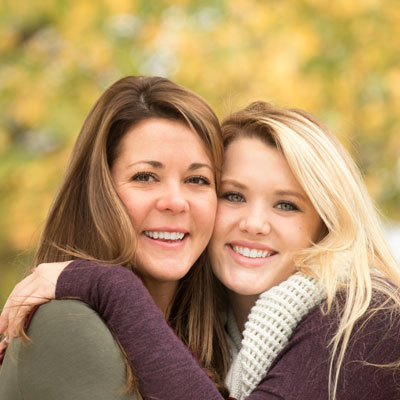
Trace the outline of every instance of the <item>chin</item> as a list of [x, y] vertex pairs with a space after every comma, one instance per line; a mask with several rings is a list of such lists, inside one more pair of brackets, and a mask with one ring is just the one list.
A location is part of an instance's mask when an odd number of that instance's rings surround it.
[[259, 296], [262, 292], [263, 294], [264, 290], [258, 291], [253, 288], [251, 289], [246, 288], [244, 289], [240, 289], [232, 290], [232, 291], [241, 296]]
[[245, 283], [242, 281], [238, 281], [240, 282], [235, 282], [223, 283], [230, 291], [236, 294], [244, 296], [253, 296], [258, 295], [264, 291], [265, 290], [257, 290], [259, 289], [254, 286], [254, 282], [253, 284], [249, 283]]
[[174, 281], [178, 281], [180, 280], [189, 272], [190, 268], [183, 268], [185, 267], [177, 268], [175, 266], [175, 269], [173, 268], [167, 270], [167, 266], [163, 271], [161, 271], [157, 274], [154, 275], [155, 278], [161, 281], [171, 282]]

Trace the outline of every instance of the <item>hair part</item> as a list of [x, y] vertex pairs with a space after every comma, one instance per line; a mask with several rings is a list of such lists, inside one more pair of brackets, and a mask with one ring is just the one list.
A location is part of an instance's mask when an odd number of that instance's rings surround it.
[[[259, 101], [228, 117], [222, 124], [222, 131], [225, 148], [235, 140], [245, 137], [254, 137], [269, 145], [276, 147], [286, 159], [294, 175], [305, 192], [324, 223], [325, 228], [320, 240], [308, 248], [299, 252], [295, 260], [297, 269], [320, 280], [327, 288], [327, 299], [323, 312], [327, 314], [340, 308], [339, 323], [338, 328], [331, 342], [330, 380], [331, 398], [335, 400], [342, 364], [355, 326], [362, 318], [367, 320], [382, 310], [387, 311], [398, 318], [400, 313], [400, 272], [385, 240], [383, 231], [374, 205], [368, 193], [359, 170], [351, 157], [333, 134], [310, 114], [298, 109], [286, 109], [275, 107], [268, 103]], [[344, 293], [344, 304], [338, 305], [336, 296], [338, 292]], [[375, 299], [385, 299], [376, 306], [370, 306]], [[387, 366], [400, 366], [400, 360]]]

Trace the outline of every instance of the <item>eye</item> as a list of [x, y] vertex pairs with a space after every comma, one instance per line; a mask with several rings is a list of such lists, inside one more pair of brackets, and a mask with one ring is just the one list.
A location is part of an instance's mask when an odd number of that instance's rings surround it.
[[282, 210], [283, 211], [294, 211], [299, 210], [297, 206], [294, 204], [290, 202], [285, 201], [281, 201], [275, 206], [278, 208]]
[[236, 192], [227, 192], [222, 195], [222, 198], [227, 200], [230, 202], [245, 202], [245, 198], [240, 193]]
[[131, 178], [133, 182], [134, 181], [148, 183], [149, 183], [156, 180], [156, 178], [154, 174], [150, 172], [138, 172]]
[[186, 182], [198, 185], [210, 185], [210, 180], [203, 176], [198, 175], [200, 176], [195, 176], [189, 177], [186, 181]]

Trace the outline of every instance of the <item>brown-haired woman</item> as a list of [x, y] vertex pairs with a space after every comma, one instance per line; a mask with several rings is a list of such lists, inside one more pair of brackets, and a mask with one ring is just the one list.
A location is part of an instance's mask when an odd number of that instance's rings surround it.
[[[219, 385], [226, 369], [226, 348], [223, 329], [216, 314], [210, 266], [203, 251], [211, 237], [216, 211], [216, 193], [223, 152], [218, 119], [207, 103], [196, 94], [164, 78], [131, 76], [121, 79], [104, 92], [90, 112], [77, 139], [66, 175], [49, 213], [33, 264], [76, 259], [97, 260], [105, 263], [122, 265], [137, 274], [178, 336], [190, 348], [201, 364]], [[40, 308], [32, 320], [28, 334], [33, 343], [27, 346], [18, 339], [12, 341], [0, 374], [0, 390], [8, 399], [31, 398], [83, 398], [109, 399], [130, 397], [122, 391], [125, 378], [125, 367], [111, 334], [97, 315], [80, 302], [51, 302]], [[128, 372], [130, 392], [140, 396], [134, 374]]]

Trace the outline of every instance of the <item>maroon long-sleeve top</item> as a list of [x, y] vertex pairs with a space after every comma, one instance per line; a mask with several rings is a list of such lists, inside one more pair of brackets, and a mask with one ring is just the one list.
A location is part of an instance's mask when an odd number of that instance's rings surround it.
[[[97, 311], [120, 341], [139, 380], [140, 389], [145, 399], [157, 398], [164, 399], [222, 400], [223, 398], [191, 353], [178, 338], [169, 326], [140, 280], [134, 273], [120, 266], [109, 266], [85, 260], [76, 260], [63, 271], [57, 282], [56, 298], [76, 297], [87, 303]], [[327, 344], [337, 328], [337, 319], [334, 314], [323, 316], [318, 306], [301, 321], [288, 343], [275, 360], [267, 374], [247, 400], [307, 400], [328, 399], [328, 385], [330, 350]], [[398, 318], [391, 319], [383, 310], [369, 320], [350, 342], [338, 386], [337, 400], [391, 400], [400, 399], [400, 370], [364, 364], [384, 364], [400, 359], [400, 322]]]

